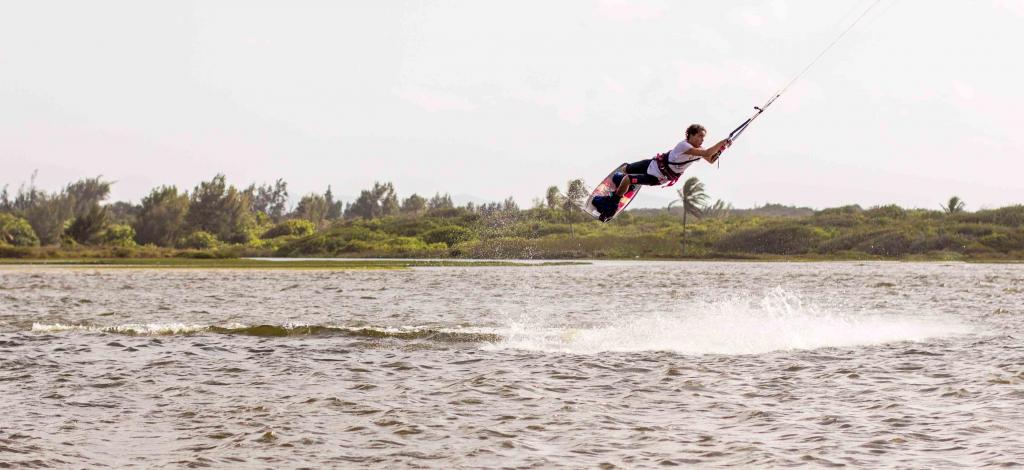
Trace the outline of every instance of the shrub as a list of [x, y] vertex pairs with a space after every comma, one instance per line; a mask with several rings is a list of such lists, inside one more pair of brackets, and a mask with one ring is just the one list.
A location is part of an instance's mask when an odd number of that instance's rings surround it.
[[440, 222], [436, 219], [428, 217], [407, 216], [389, 218], [381, 221], [379, 228], [380, 231], [394, 235], [410, 237], [415, 237], [439, 226]]
[[5, 213], [0, 213], [0, 245], [5, 244], [13, 246], [39, 246], [40, 242], [35, 232], [27, 220]]
[[131, 247], [136, 246], [134, 239], [136, 234], [134, 229], [131, 226], [122, 224], [114, 224], [107, 227], [99, 236], [99, 242], [103, 245], [122, 247]]
[[915, 240], [910, 234], [898, 229], [888, 229], [877, 232], [871, 237], [857, 245], [856, 249], [871, 254], [896, 257], [905, 255], [910, 253]]
[[203, 231], [196, 231], [178, 241], [178, 248], [195, 249], [212, 249], [220, 244], [219, 240], [211, 233]]
[[[357, 222], [336, 227], [324, 232], [320, 232], [290, 241], [281, 246], [277, 250], [277, 256], [292, 256], [296, 255], [319, 256], [333, 255], [339, 253], [351, 253], [369, 250], [376, 246], [376, 243], [390, 238], [388, 234], [379, 232], [368, 227], [362, 222]], [[375, 221], [370, 221], [365, 224], [375, 224]]]
[[842, 232], [837, 236], [821, 244], [819, 251], [823, 253], [835, 253], [851, 251], [863, 242], [870, 239], [882, 231], [875, 228], [875, 230], [854, 230]]
[[313, 223], [307, 220], [301, 219], [295, 219], [293, 220], [288, 220], [276, 225], [265, 232], [259, 237], [263, 239], [270, 239], [285, 236], [306, 236], [315, 233], [315, 227]]
[[874, 219], [881, 218], [885, 218], [897, 220], [901, 220], [906, 218], [907, 212], [901, 207], [894, 205], [887, 205], [883, 206], [879, 206], [873, 207], [863, 212], [866, 217]]
[[825, 209], [816, 213], [813, 217], [814, 223], [821, 226], [844, 227], [853, 227], [861, 224], [864, 219], [863, 210], [858, 206], [847, 206]]
[[350, 226], [345, 226], [333, 229], [324, 236], [348, 240], [362, 240], [366, 241], [381, 240], [387, 238], [387, 234], [382, 233], [365, 226], [359, 225], [354, 225]]
[[819, 244], [827, 238], [827, 234], [821, 229], [809, 227], [804, 225], [782, 224], [742, 230], [726, 236], [714, 245], [716, 249], [726, 251], [777, 254], [783, 255], [807, 253], [816, 250]]
[[13, 246], [0, 243], [0, 258], [35, 258], [40, 257], [39, 248], [24, 246]]
[[396, 237], [387, 242], [386, 247], [389, 251], [393, 251], [403, 255], [413, 254], [417, 252], [421, 252], [432, 248], [443, 249], [445, 248], [439, 244], [431, 244], [429, 245], [420, 239], [411, 237]]
[[967, 240], [960, 235], [943, 233], [938, 235], [926, 236], [921, 237], [911, 243], [908, 251], [911, 253], [921, 253], [945, 251], [948, 252], [962, 252], [967, 244]]
[[430, 230], [420, 236], [423, 241], [430, 244], [437, 243], [443, 243], [450, 247], [462, 242], [470, 241], [477, 238], [474, 232], [466, 228], [453, 225], [449, 225]]
[[958, 219], [967, 222], [978, 222], [995, 224], [1012, 227], [1019, 227], [1024, 226], [1024, 205], [1016, 205], [990, 210], [980, 210], [974, 213], [971, 213], [959, 215]]
[[990, 224], [985, 224], [977, 223], [973, 224], [967, 223], [962, 224], [958, 224], [953, 227], [954, 232], [961, 235], [965, 235], [975, 237], [980, 237], [989, 235], [998, 230], [1001, 231], [1006, 230], [1005, 228]]
[[831, 208], [827, 208], [820, 211], [815, 215], [829, 216], [827, 215], [849, 215], [862, 213], [863, 209], [858, 205], [848, 205]]
[[319, 233], [290, 241], [278, 247], [275, 253], [279, 256], [310, 256], [335, 254], [341, 246], [345, 244], [345, 240], [322, 233]]
[[997, 251], [1009, 253], [1015, 250], [1024, 250], [1024, 230], [1020, 229], [1013, 231], [1002, 231], [983, 236], [978, 239], [978, 242]]

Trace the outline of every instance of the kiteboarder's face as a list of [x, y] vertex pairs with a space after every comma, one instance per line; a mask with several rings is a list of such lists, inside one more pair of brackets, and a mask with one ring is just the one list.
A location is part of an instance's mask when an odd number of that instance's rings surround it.
[[701, 147], [702, 144], [706, 135], [706, 130], [701, 130], [698, 132], [688, 137], [687, 141], [694, 147]]

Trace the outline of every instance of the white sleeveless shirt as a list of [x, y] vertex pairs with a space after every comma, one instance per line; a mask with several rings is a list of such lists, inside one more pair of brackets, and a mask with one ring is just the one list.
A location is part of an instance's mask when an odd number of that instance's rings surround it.
[[[700, 157], [684, 153], [694, 147], [685, 140], [680, 142], [669, 152], [668, 159], [670, 169], [681, 174]], [[660, 182], [667, 182], [668, 178], [661, 172], [656, 161], [653, 158], [646, 172], [658, 178]]]

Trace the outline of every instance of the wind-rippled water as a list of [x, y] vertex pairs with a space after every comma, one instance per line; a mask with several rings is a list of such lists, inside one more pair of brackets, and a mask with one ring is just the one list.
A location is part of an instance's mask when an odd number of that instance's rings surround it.
[[602, 262], [585, 266], [422, 268], [400, 271], [193, 270], [0, 267], [0, 467], [219, 467], [636, 468], [675, 465], [702, 467], [998, 467], [1024, 464], [1024, 266], [926, 263], [740, 263]]

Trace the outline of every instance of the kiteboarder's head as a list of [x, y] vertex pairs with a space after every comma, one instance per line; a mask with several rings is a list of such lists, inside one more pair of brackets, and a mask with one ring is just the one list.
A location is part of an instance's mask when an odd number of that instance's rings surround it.
[[701, 146], [706, 135], [706, 130], [701, 124], [691, 124], [686, 131], [686, 140], [691, 145], [698, 148]]

